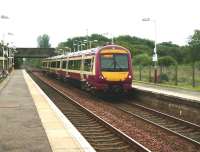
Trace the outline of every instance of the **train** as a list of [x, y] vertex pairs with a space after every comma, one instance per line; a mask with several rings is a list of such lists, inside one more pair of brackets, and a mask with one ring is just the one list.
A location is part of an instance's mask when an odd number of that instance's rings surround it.
[[62, 79], [67, 80], [73, 80], [78, 82], [83, 90], [90, 91], [92, 90], [97, 91], [102, 91], [109, 92], [107, 91], [118, 92], [125, 92], [129, 91], [132, 87], [133, 74], [132, 69], [132, 61], [131, 54], [129, 50], [121, 46], [117, 45], [108, 45], [106, 46], [98, 47], [80, 51], [67, 53], [66, 55], [60, 55], [47, 58], [42, 60], [42, 69], [44, 73], [50, 74]]

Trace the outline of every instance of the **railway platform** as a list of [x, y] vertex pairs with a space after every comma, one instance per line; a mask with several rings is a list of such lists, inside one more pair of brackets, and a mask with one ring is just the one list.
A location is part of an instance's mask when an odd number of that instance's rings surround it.
[[63, 151], [72, 152], [81, 152], [85, 151], [89, 152], [93, 152], [95, 151], [80, 133], [76, 129], [71, 123], [60, 111], [53, 103], [43, 92], [31, 78], [24, 70], [15, 70], [7, 80], [0, 84], [0, 147], [0, 151], [5, 152], [27, 152], [31, 151], [44, 152], [65, 152]]
[[136, 89], [145, 91], [154, 93], [163, 95], [170, 96], [175, 98], [179, 98], [185, 100], [197, 103], [198, 104], [200, 104], [200, 92], [196, 91], [193, 91], [188, 89], [184, 89], [169, 87], [162, 86], [151, 84], [143, 83], [133, 82], [133, 83], [132, 87]]

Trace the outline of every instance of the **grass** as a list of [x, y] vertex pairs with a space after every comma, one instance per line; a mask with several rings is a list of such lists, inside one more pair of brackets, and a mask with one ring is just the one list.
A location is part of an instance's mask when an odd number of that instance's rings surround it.
[[[162, 69], [162, 74], [164, 74], [166, 79], [165, 81], [165, 79], [157, 84], [156, 85], [166, 87], [178, 88], [190, 90], [195, 91], [200, 91], [200, 69], [196, 68], [195, 71], [195, 80], [196, 86], [194, 87], [192, 87], [192, 67], [190, 66], [185, 66], [182, 65], [178, 66], [178, 78], [177, 76], [178, 81], [178, 85], [175, 85], [175, 69], [173, 66], [166, 68], [166, 67]], [[141, 82], [139, 79], [139, 69], [136, 65], [134, 68], [134, 78], [135, 78], [134, 82], [150, 84], [154, 85], [156, 84], [149, 82], [149, 67], [143, 67], [141, 71]], [[155, 79], [154, 78], [154, 70], [152, 66], [151, 71], [151, 80]], [[160, 68], [158, 66], [158, 75], [160, 75], [160, 71], [159, 73]]]

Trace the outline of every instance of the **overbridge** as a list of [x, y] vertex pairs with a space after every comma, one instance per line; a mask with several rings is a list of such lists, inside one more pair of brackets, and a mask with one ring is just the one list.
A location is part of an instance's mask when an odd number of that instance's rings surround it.
[[15, 58], [45, 58], [56, 55], [57, 53], [56, 54], [56, 49], [54, 48], [16, 48]]

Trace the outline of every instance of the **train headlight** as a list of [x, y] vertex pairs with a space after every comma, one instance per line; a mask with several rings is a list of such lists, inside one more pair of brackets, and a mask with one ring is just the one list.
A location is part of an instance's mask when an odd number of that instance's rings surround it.
[[99, 79], [104, 80], [104, 78], [101, 74], [99, 77]]
[[130, 75], [127, 77], [130, 79], [133, 77]]

